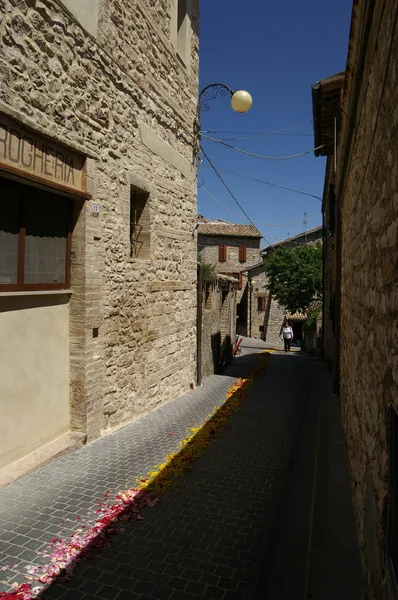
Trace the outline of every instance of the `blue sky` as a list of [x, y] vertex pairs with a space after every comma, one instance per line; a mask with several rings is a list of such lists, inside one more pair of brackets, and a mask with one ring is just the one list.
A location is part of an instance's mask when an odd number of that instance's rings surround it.
[[[248, 133], [271, 132], [305, 122], [312, 118], [311, 85], [317, 81], [345, 69], [352, 4], [350, 0], [319, 1], [313, 0], [276, 2], [268, 0], [201, 0], [200, 31], [200, 90], [209, 83], [222, 82], [235, 89], [246, 89], [253, 95], [253, 107], [247, 114], [238, 114], [233, 111], [228, 98], [217, 98], [211, 104], [210, 110], [201, 114], [201, 128], [206, 131], [228, 132], [207, 135], [219, 138], [233, 138]], [[320, 200], [275, 188], [220, 171], [226, 182], [253, 221], [275, 224], [289, 224], [281, 226], [255, 225], [270, 243], [304, 231], [304, 212], [308, 217], [307, 230], [321, 224]], [[262, 160], [245, 156], [221, 147], [203, 138], [203, 147], [217, 168], [225, 169], [322, 197], [325, 163], [325, 158], [316, 158], [313, 153], [290, 160]], [[311, 123], [285, 131], [283, 135], [270, 135], [246, 139], [232, 140], [227, 143], [250, 152], [273, 156], [290, 156], [313, 148], [313, 127]], [[204, 160], [199, 177], [198, 212], [211, 219], [221, 218], [235, 223], [247, 221], [243, 215], [239, 216], [225, 210], [205, 192], [204, 187], [220, 202], [234, 212], [240, 213], [239, 209], [210, 168]]]

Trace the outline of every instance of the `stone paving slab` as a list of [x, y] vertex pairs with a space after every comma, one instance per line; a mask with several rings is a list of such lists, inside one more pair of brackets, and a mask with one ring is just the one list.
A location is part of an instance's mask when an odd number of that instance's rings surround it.
[[177, 450], [180, 439], [184, 439], [190, 427], [202, 424], [209, 413], [224, 401], [226, 391], [237, 379], [232, 370], [230, 375], [219, 375], [208, 378], [203, 385], [160, 407], [130, 424], [72, 453], [42, 467], [0, 490], [0, 566], [9, 565], [16, 568], [0, 573], [0, 591], [7, 591], [10, 583], [22, 581], [20, 574], [30, 563], [39, 564], [40, 560], [37, 553], [45, 549], [48, 541], [56, 536], [69, 537], [77, 528], [77, 519], [83, 517], [87, 525], [94, 523], [97, 517], [94, 511], [106, 490], [111, 489], [115, 493], [132, 486], [136, 477], [147, 473], [150, 468], [164, 461], [166, 455]]
[[314, 368], [310, 370], [307, 382], [309, 397], [304, 407], [300, 426], [287, 473], [283, 492], [269, 545], [264, 555], [256, 598], [258, 600], [302, 600], [306, 598], [316, 600], [362, 600], [365, 596], [352, 498], [352, 492], [347, 449], [341, 419], [339, 398], [331, 393], [331, 378], [327, 371], [326, 364], [312, 357]]
[[[247, 600], [254, 597], [261, 558], [268, 539], [303, 404], [306, 400], [305, 383], [308, 361], [299, 357], [274, 355], [270, 359], [267, 372], [258, 378], [246, 397], [240, 410], [230, 418], [230, 425], [180, 479], [178, 484], [161, 496], [157, 505], [144, 511], [145, 520], [126, 524], [125, 531], [112, 538], [111, 546], [94, 559], [78, 564], [70, 582], [57, 582], [42, 594], [44, 598], [86, 600], [97, 598], [124, 600], [146, 599], [193, 600], [200, 598], [227, 600]], [[230, 372], [242, 375], [255, 359], [252, 354], [235, 359]]]

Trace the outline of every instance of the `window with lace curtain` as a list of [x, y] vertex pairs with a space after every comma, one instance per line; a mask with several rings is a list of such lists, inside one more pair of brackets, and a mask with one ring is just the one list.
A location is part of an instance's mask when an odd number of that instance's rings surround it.
[[61, 289], [70, 287], [70, 260], [71, 242], [72, 200], [68, 197], [12, 181], [4, 178], [0, 178], [0, 290], [7, 291], [53, 289]]

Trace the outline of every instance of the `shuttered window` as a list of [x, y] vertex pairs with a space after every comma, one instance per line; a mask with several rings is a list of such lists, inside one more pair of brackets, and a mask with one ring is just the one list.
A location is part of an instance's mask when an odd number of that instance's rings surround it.
[[221, 244], [223, 245], [219, 245], [219, 259], [218, 257], [219, 262], [226, 262], [227, 258], [227, 249], [225, 244]]
[[266, 307], [266, 297], [258, 297], [257, 300], [257, 310], [260, 311], [265, 311]]
[[242, 288], [242, 284], [243, 278], [241, 273], [231, 273], [231, 276], [238, 280], [239, 282], [238, 286], [238, 290], [241, 290]]
[[239, 261], [242, 262], [246, 262], [247, 258], [247, 250], [245, 245], [240, 245], [239, 248]]
[[243, 277], [241, 273], [237, 273], [237, 272], [234, 273], [230, 272], [232, 273], [227, 273], [228, 276], [230, 276], [239, 281], [238, 286], [238, 290], [240, 290], [242, 289], [242, 285]]

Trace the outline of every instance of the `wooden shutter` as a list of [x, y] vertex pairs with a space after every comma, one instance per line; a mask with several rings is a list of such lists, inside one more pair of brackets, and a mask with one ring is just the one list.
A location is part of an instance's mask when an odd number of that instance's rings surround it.
[[218, 257], [219, 262], [226, 262], [226, 246], [225, 244], [221, 244], [220, 246], [219, 244], [219, 259]]
[[260, 311], [265, 311], [265, 304], [266, 298], [263, 296], [257, 298], [257, 310]]
[[242, 273], [239, 273], [238, 276], [239, 283], [238, 286], [238, 290], [241, 290], [242, 288], [242, 282], [243, 280]]
[[246, 251], [246, 246], [244, 245], [240, 245], [239, 248], [239, 261], [242, 262], [246, 262], [247, 258], [246, 257], [247, 252]]

